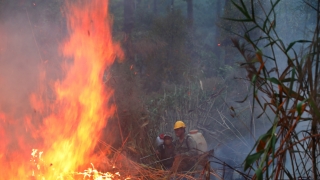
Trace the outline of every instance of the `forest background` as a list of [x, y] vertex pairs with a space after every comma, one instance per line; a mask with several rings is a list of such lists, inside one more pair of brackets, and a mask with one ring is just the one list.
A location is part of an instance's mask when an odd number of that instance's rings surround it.
[[[165, 132], [173, 132], [173, 125], [176, 120], [181, 120], [185, 122], [188, 130], [197, 129], [201, 131], [208, 142], [209, 149], [215, 149], [215, 155], [233, 166], [238, 166], [243, 162], [255, 144], [261, 134], [266, 133], [273, 124], [268, 115], [273, 119], [276, 113], [269, 109], [265, 109], [255, 104], [252, 87], [252, 77], [245, 68], [241, 67], [246, 58], [242, 56], [232, 40], [239, 39], [241, 43], [246, 41], [247, 21], [234, 21], [247, 16], [237, 5], [243, 2], [245, 6], [256, 8], [254, 16], [264, 16], [264, 11], [276, 13], [277, 25], [274, 29], [285, 46], [290, 46], [295, 40], [306, 39], [312, 40], [317, 21], [316, 12], [311, 5], [317, 6], [316, 1], [307, 0], [259, 1], [245, 0], [241, 1], [221, 0], [110, 0], [109, 7], [113, 22], [113, 37], [115, 41], [119, 41], [125, 53], [125, 59], [117, 61], [111, 68], [111, 75], [104, 76], [104, 82], [115, 89], [113, 101], [117, 106], [116, 116], [108, 122], [102, 141], [112, 144], [116, 148], [121, 148], [126, 155], [136, 161], [142, 157], [154, 152], [154, 141], [159, 134]], [[36, 46], [42, 59], [47, 60], [47, 65], [57, 69], [51, 68], [48, 74], [52, 76], [61, 76], [54, 73], [59, 70], [59, 57], [55, 53], [61, 39], [67, 35], [67, 29], [64, 16], [61, 12], [62, 0], [39, 0], [25, 1], [14, 0], [8, 1], [0, 0], [1, 13], [0, 20], [4, 23], [13, 18], [18, 18], [21, 24], [17, 23], [11, 27], [22, 34], [19, 41], [32, 42], [30, 53]], [[282, 55], [280, 50], [275, 50], [275, 54], [279, 53], [278, 60], [278, 71], [284, 71], [287, 66], [287, 58]], [[259, 38], [264, 33], [257, 31], [252, 31], [250, 37]], [[262, 54], [268, 56], [270, 51], [262, 49]], [[23, 33], [31, 35], [31, 31], [34, 37], [27, 39]], [[22, 25], [27, 23], [28, 29], [21, 29]], [[266, 67], [272, 67], [272, 63], [265, 62]], [[112, 130], [114, 137], [107, 137]], [[28, 13], [28, 21], [22, 20]], [[156, 161], [151, 158], [146, 163]], [[32, 56], [39, 58], [38, 54]]]

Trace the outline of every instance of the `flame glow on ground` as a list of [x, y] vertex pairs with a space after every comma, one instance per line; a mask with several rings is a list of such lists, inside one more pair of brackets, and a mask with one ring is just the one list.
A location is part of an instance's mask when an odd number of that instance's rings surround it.
[[[2, 179], [26, 179], [30, 177], [37, 179], [70, 179], [70, 173], [76, 172], [80, 166], [86, 165], [91, 163], [93, 150], [109, 117], [113, 115], [115, 107], [108, 105], [109, 98], [113, 95], [113, 90], [107, 87], [102, 83], [105, 71], [114, 61], [116, 56], [123, 56], [118, 44], [113, 43], [112, 39], [110, 23], [108, 15], [108, 1], [95, 0], [76, 2], [73, 1], [67, 2], [64, 10], [68, 25], [69, 37], [66, 42], [62, 44], [61, 49], [64, 58], [68, 59], [63, 66], [66, 71], [63, 79], [55, 81], [53, 86], [55, 101], [47, 101], [42, 97], [46, 97], [45, 92], [35, 92], [29, 95], [32, 107], [40, 114], [40, 122], [32, 117], [31, 113], [24, 116], [24, 125], [18, 124], [16, 120], [11, 118], [11, 115], [0, 109], [0, 137], [2, 141], [0, 145], [0, 172]], [[88, 176], [93, 173], [97, 175], [96, 179], [109, 179], [120, 174], [101, 174], [91, 167], [83, 175]], [[16, 134], [15, 139], [6, 133], [10, 130]], [[34, 143], [29, 143], [24, 136], [32, 137]], [[16, 147], [9, 147], [9, 144], [15, 144]], [[44, 71], [39, 79], [43, 79]]]

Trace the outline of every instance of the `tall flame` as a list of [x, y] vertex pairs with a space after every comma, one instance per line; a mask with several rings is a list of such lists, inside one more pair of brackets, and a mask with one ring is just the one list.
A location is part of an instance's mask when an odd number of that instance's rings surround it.
[[[71, 0], [66, 3], [65, 13], [68, 25], [68, 29], [70, 35], [68, 39], [61, 47], [62, 54], [66, 59], [64, 66], [66, 71], [65, 76], [62, 80], [58, 80], [54, 83], [55, 101], [50, 104], [44, 104], [44, 102], [37, 93], [33, 93], [30, 97], [32, 106], [40, 112], [44, 112], [43, 108], [48, 107], [51, 112], [44, 116], [41, 125], [32, 125], [34, 121], [31, 116], [26, 115], [26, 125], [29, 129], [33, 129], [30, 136], [34, 138], [43, 139], [38, 148], [44, 151], [41, 157], [44, 167], [41, 171], [41, 178], [48, 179], [55, 179], [66, 176], [68, 173], [76, 171], [79, 166], [90, 163], [88, 161], [99, 138], [102, 130], [106, 125], [108, 118], [113, 115], [115, 107], [108, 104], [109, 99], [113, 93], [113, 89], [107, 88], [103, 81], [103, 77], [106, 72], [107, 68], [111, 66], [114, 61], [116, 56], [122, 56], [120, 46], [112, 41], [110, 22], [108, 15], [108, 0], [83, 0], [77, 3]], [[28, 170], [24, 164], [29, 162], [21, 162], [25, 157], [17, 163], [14, 159], [10, 159], [9, 166], [17, 166], [12, 168], [19, 169], [20, 173], [8, 175], [6, 179], [26, 179], [23, 176]], [[0, 126], [0, 137], [6, 137], [1, 128], [6, 128], [5, 114], [0, 112], [0, 123], [4, 126]], [[4, 141], [0, 148], [0, 162], [6, 162], [2, 157], [6, 150], [6, 141]], [[29, 156], [32, 149], [24, 148], [23, 150], [29, 150]], [[14, 171], [7, 171], [8, 174]], [[0, 168], [5, 167], [0, 164]], [[35, 150], [32, 156], [35, 156]]]
[[100, 135], [102, 128], [106, 125], [106, 121], [113, 113], [115, 107], [107, 108], [106, 104], [112, 93], [111, 89], [106, 90], [105, 86], [102, 82], [103, 76], [106, 68], [112, 64], [115, 58], [115, 53], [119, 51], [119, 47], [113, 44], [111, 32], [108, 20], [108, 5], [107, 1], [96, 0], [94, 1], [84, 1], [76, 4], [68, 3], [66, 12], [70, 33], [70, 38], [62, 47], [64, 56], [68, 58], [73, 58], [73, 64], [68, 70], [64, 81], [54, 83], [57, 95], [57, 100], [55, 103], [56, 113], [44, 119], [44, 126], [42, 132], [42, 137], [46, 137], [45, 143], [46, 149], [49, 149], [44, 158], [46, 162], [49, 162], [60, 169], [56, 172], [69, 172], [85, 162], [84, 158], [89, 156], [95, 145]]

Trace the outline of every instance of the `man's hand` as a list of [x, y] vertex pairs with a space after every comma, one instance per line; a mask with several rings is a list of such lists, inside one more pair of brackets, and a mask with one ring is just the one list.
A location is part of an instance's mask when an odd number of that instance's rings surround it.
[[176, 159], [182, 160], [182, 159], [186, 157], [187, 156], [183, 153], [179, 154], [177, 154], [173, 157]]

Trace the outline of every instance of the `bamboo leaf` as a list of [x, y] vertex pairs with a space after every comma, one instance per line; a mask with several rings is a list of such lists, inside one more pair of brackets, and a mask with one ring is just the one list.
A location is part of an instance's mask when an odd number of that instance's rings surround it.
[[304, 4], [305, 3], [314, 10], [317, 11], [318, 11], [318, 8], [314, 7], [313, 5], [308, 2], [304, 0]]
[[267, 131], [268, 132], [264, 134], [259, 137], [259, 140], [263, 140], [266, 141], [269, 137], [270, 139], [270, 137], [272, 133], [272, 128], [271, 128]]
[[272, 78], [268, 78], [266, 79], [273, 83], [278, 85], [282, 85], [281, 84], [278, 79], [277, 79], [273, 77]]
[[284, 78], [285, 80], [285, 76], [286, 77], [289, 70], [290, 70], [290, 66], [287, 66], [285, 70], [284, 70], [279, 78], [279, 79], [281, 82]]
[[288, 82], [294, 83], [292, 82], [297, 81], [297, 79], [291, 78], [286, 78], [280, 81], [283, 83]]
[[299, 40], [291, 42], [287, 48], [286, 47], [285, 53], [286, 53], [297, 43], [310, 43], [313, 41], [305, 40]]
[[282, 89], [283, 87], [283, 92], [288, 96], [296, 99], [300, 101], [303, 101], [304, 99], [305, 98], [296, 92], [291, 90], [293, 89], [290, 89], [282, 84], [281, 85]]
[[257, 180], [263, 180], [263, 174], [261, 168], [259, 168], [255, 171], [256, 177], [257, 175]]
[[[295, 66], [292, 70], [291, 79], [294, 79], [295, 73]], [[291, 90], [293, 89], [293, 86], [294, 82], [292, 81], [290, 81], [290, 92], [291, 94]]]
[[245, 6], [242, 1], [243, 0], [241, 0], [242, 6], [244, 7], [242, 7], [233, 1], [231, 1], [234, 6], [240, 11], [241, 11], [244, 16], [248, 19], [250, 19], [251, 22], [252, 20], [252, 19], [249, 14]]
[[306, 99], [302, 101], [297, 104], [297, 108], [298, 116], [302, 116], [301, 115], [303, 112], [306, 105], [305, 106], [305, 101], [307, 101], [307, 99]]
[[252, 18], [254, 22], [256, 21], [255, 18], [254, 6], [254, 2], [253, 4], [254, 1], [251, 1], [251, 12]]
[[[248, 33], [253, 30], [257, 28], [258, 28], [260, 27], [256, 25], [254, 26], [253, 27], [246, 31], [246, 33]], [[260, 38], [258, 39], [263, 39], [261, 38]]]
[[277, 42], [278, 40], [280, 44], [279, 44], [282, 49], [284, 50], [285, 48], [285, 46], [282, 40], [281, 39], [277, 39]]
[[256, 151], [258, 152], [264, 150], [267, 143], [266, 141], [262, 140], [260, 140], [257, 146]]
[[263, 151], [259, 151], [259, 152], [249, 155], [245, 160], [244, 172], [245, 171], [254, 163], [254, 162], [260, 158], [260, 156], [265, 152]]
[[273, 134], [271, 140], [272, 156], [273, 158], [274, 156], [276, 143], [277, 139], [275, 134]]
[[241, 22], [250, 22], [253, 20], [249, 19], [239, 19], [229, 18], [225, 18], [223, 19], [232, 21]]
[[265, 30], [268, 20], [269, 22], [269, 20], [268, 16], [267, 16], [263, 24], [262, 29], [263, 31], [267, 31]]
[[257, 143], [256, 151], [259, 152], [265, 149], [265, 146], [268, 142], [271, 136], [272, 131], [272, 127], [271, 129], [269, 129], [267, 133], [260, 136], [258, 140], [258, 145]]
[[[275, 29], [277, 24], [277, 19], [278, 18], [274, 17], [273, 25], [273, 29]], [[275, 15], [276, 17], [276, 14]]]
[[266, 26], [269, 21], [270, 23], [270, 21], [269, 17], [274, 10], [274, 9], [276, 6], [280, 1], [281, 0], [278, 0], [273, 4], [271, 0], [272, 6], [272, 7], [267, 16], [265, 21], [264, 21], [262, 29], [265, 31], [266, 31]]
[[269, 43], [264, 46], [265, 48], [269, 46], [271, 46], [277, 42], [275, 41], [270, 41], [270, 43]]
[[249, 19], [249, 18], [252, 19], [250, 16], [249, 12], [246, 7], [246, 6], [243, 1], [244, 0], [240, 0], [240, 1], [245, 13], [244, 15]]
[[251, 82], [254, 83], [256, 82], [257, 76], [255, 73], [252, 78]]

